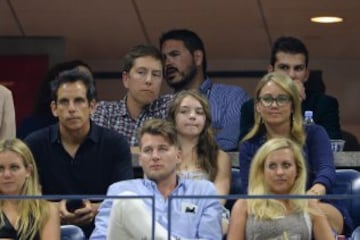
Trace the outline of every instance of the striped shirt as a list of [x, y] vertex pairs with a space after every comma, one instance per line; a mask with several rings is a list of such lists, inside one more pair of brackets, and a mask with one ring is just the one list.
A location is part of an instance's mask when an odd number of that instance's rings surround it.
[[248, 100], [249, 96], [245, 90], [237, 86], [214, 83], [208, 78], [202, 83], [199, 90], [208, 98], [211, 110], [212, 120], [212, 125], [216, 132], [216, 141], [221, 149], [225, 151], [237, 150], [240, 139], [240, 124], [241, 110], [242, 104]]

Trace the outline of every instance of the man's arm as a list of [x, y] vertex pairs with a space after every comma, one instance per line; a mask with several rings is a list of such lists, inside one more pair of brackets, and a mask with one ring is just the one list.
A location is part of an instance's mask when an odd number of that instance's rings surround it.
[[[98, 209], [98, 213], [95, 218], [95, 228], [90, 237], [89, 240], [102, 240], [107, 239], [108, 221], [109, 221], [110, 213], [113, 203], [113, 199], [107, 198], [101, 203], [99, 208]], [[119, 189], [117, 185], [118, 184], [114, 184], [109, 187], [107, 194], [108, 196], [117, 195], [119, 194]]]
[[[205, 201], [204, 206], [200, 220], [198, 230], [197, 239], [215, 240], [222, 239], [222, 227], [221, 223], [222, 217], [222, 207], [219, 199], [213, 198], [210, 198], [202, 200]], [[206, 188], [207, 190], [206, 195], [218, 195], [213, 184], [209, 182]]]
[[109, 174], [112, 173], [111, 179], [110, 180], [109, 185], [115, 182], [123, 180], [132, 179], [133, 175], [132, 156], [129, 144], [124, 137], [119, 134], [114, 133], [114, 137], [109, 144], [109, 151], [112, 151], [112, 163], [109, 167]]
[[324, 127], [330, 138], [331, 139], [342, 139], [342, 135], [341, 130], [339, 112], [339, 105], [337, 99], [333, 97], [327, 95], [323, 95], [323, 96], [319, 98], [319, 102], [317, 104], [317, 110], [319, 111], [314, 113], [316, 119], [315, 120], [316, 123]]

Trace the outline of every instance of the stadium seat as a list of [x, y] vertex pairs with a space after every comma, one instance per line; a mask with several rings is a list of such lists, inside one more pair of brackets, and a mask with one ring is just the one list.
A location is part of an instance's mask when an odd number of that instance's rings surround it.
[[351, 236], [351, 240], [360, 240], [360, 226], [356, 228], [353, 232]]
[[62, 225], [60, 231], [61, 229], [61, 240], [84, 240], [86, 239], [84, 234], [81, 228], [77, 226], [73, 225]]
[[352, 218], [355, 227], [360, 226], [360, 172], [356, 170], [352, 169], [336, 169], [336, 183], [333, 189], [333, 194], [346, 194], [353, 195], [353, 197], [342, 200], [347, 208]]
[[[237, 167], [232, 167], [232, 174], [230, 190], [230, 194], [242, 194], [242, 190], [240, 174], [240, 169]], [[236, 200], [237, 199], [231, 199], [227, 200], [225, 207], [230, 210], [231, 210], [232, 207]]]

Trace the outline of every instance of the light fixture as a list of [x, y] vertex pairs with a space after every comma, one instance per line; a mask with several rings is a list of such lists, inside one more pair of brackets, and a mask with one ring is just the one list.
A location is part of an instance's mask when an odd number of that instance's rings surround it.
[[320, 16], [318, 17], [312, 17], [311, 20], [312, 22], [319, 23], [336, 23], [343, 22], [343, 18], [334, 16]]

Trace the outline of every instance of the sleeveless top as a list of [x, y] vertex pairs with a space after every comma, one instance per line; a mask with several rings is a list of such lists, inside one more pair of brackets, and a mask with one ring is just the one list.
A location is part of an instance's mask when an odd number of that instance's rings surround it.
[[209, 180], [209, 174], [208, 174], [204, 171], [200, 169], [198, 170], [189, 170], [177, 171], [178, 176], [179, 176], [184, 179], [196, 179], [201, 180], [206, 179], [204, 180]]
[[[3, 238], [13, 239], [16, 240], [20, 239], [17, 231], [10, 222], [7, 217], [3, 212], [0, 213], [3, 217], [4, 221], [4, 226], [3, 224], [0, 228], [0, 239]], [[38, 231], [33, 239], [26, 239], [29, 240], [40, 240], [40, 236]]]
[[276, 218], [269, 220], [257, 220], [254, 215], [249, 215], [246, 224], [246, 239], [249, 240], [269, 240], [267, 239], [276, 240], [290, 239], [303, 240], [311, 240], [312, 226], [311, 220], [309, 214], [305, 213], [295, 213], [285, 216]]

